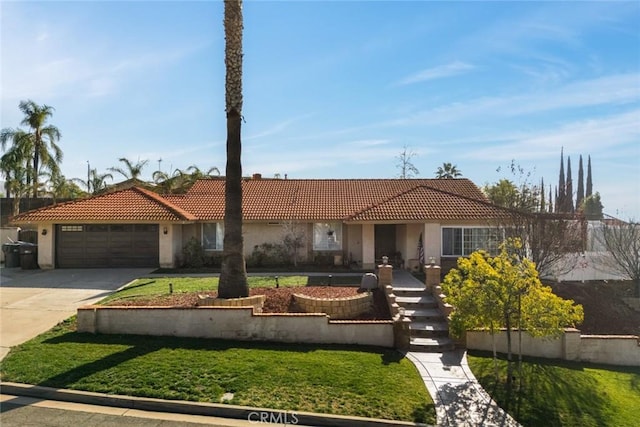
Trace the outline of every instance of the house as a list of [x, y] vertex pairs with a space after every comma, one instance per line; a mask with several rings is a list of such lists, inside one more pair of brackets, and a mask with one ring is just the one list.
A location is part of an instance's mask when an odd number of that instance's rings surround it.
[[[418, 268], [418, 245], [422, 235], [424, 260], [452, 266], [457, 258], [493, 244], [490, 231], [492, 220], [505, 216], [504, 211], [490, 203], [477, 186], [467, 179], [264, 179], [257, 175], [243, 180], [244, 240], [246, 255], [250, 255], [255, 246], [268, 242], [282, 242], [284, 225], [293, 224], [303, 229], [305, 238], [299, 253], [302, 260], [312, 261], [318, 254], [366, 269], [372, 269], [385, 256], [397, 255], [404, 260], [404, 268]], [[41, 268], [119, 267], [174, 267], [188, 241], [195, 237], [209, 254], [221, 253], [223, 248], [224, 178], [199, 179], [184, 195], [161, 195], [137, 186], [92, 197], [53, 205], [20, 214], [12, 219], [12, 224], [38, 229], [38, 262]]]

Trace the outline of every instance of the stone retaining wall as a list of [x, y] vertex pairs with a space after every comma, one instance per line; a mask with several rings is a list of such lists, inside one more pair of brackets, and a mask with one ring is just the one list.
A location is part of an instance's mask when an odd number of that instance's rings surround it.
[[256, 314], [251, 307], [197, 307], [189, 308], [167, 307], [132, 307], [91, 305], [79, 308], [77, 312], [77, 332], [113, 334], [125, 334], [241, 340], [252, 340], [297, 343], [342, 344], [368, 345], [394, 348], [394, 321], [359, 321], [331, 320], [324, 314]]
[[266, 297], [265, 295], [259, 295], [240, 298], [235, 298], [225, 299], [213, 297], [206, 295], [198, 295], [198, 306], [231, 307], [253, 307], [254, 312], [261, 313]]
[[293, 294], [294, 300], [299, 306], [303, 310], [307, 313], [324, 313], [333, 319], [352, 319], [371, 310], [373, 303], [373, 296], [371, 292], [366, 292], [352, 297], [336, 298], [317, 298], [299, 294]]

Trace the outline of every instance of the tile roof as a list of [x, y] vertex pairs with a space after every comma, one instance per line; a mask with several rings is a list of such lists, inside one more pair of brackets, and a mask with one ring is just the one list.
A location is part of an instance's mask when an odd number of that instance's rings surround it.
[[[485, 218], [494, 212], [486, 208], [487, 200], [479, 188], [467, 179], [327, 179], [289, 180], [275, 179], [253, 179], [243, 181], [243, 213], [245, 220], [366, 220], [370, 221], [396, 219], [421, 219], [420, 212], [430, 213], [429, 218], [436, 218], [439, 213], [448, 218]], [[167, 198], [202, 220], [218, 220], [224, 218], [224, 179], [204, 179], [196, 182], [186, 194]], [[398, 202], [390, 202], [402, 194], [405, 205], [402, 209]], [[409, 215], [406, 211], [412, 202], [419, 208]], [[366, 218], [357, 216], [366, 212]]]
[[[286, 179], [245, 179], [243, 183], [243, 214], [246, 221], [316, 220], [365, 221], [418, 221], [428, 219], [483, 219], [500, 217], [503, 211], [489, 203], [479, 188], [467, 179]], [[14, 222], [105, 220], [103, 221], [215, 221], [224, 219], [224, 179], [200, 179], [184, 195], [162, 195], [137, 187], [61, 204], [21, 214], [15, 218]]]
[[505, 210], [492, 204], [487, 201], [451, 193], [426, 186], [419, 186], [388, 199], [379, 204], [365, 209], [351, 216], [349, 220], [353, 222], [366, 221], [392, 221], [396, 220], [407, 221], [440, 220], [469, 220], [502, 218], [506, 216]]
[[180, 221], [197, 219], [191, 214], [172, 204], [156, 193], [139, 187], [131, 188], [91, 197], [53, 205], [20, 214], [11, 219], [15, 224], [49, 221], [162, 221]]

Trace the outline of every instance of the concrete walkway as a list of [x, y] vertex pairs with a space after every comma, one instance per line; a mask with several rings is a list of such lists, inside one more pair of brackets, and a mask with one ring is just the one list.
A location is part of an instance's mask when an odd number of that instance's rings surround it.
[[[416, 366], [436, 406], [437, 422], [438, 426], [457, 427], [466, 426], [470, 427], [511, 426], [520, 426], [517, 422], [495, 403], [479, 383], [469, 368], [466, 357], [466, 351], [460, 349], [441, 353], [409, 352], [405, 353], [406, 357]], [[393, 270], [393, 286], [398, 287], [409, 288], [414, 287], [418, 289], [425, 286], [408, 271], [400, 270]]]
[[48, 330], [77, 312], [77, 307], [98, 301], [137, 277], [148, 274], [151, 269], [87, 269], [25, 270], [18, 268], [8, 268], [0, 267], [0, 360], [4, 358], [11, 348], [28, 340]]

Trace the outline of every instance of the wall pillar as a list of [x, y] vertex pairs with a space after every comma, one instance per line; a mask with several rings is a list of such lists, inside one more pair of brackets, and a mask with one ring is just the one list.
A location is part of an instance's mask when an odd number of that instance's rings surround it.
[[424, 268], [426, 275], [425, 284], [427, 290], [433, 291], [434, 288], [440, 284], [441, 270], [441, 266], [433, 264], [427, 264]]
[[378, 265], [378, 279], [379, 287], [392, 286], [392, 277], [393, 267], [387, 264], [385, 265]]

